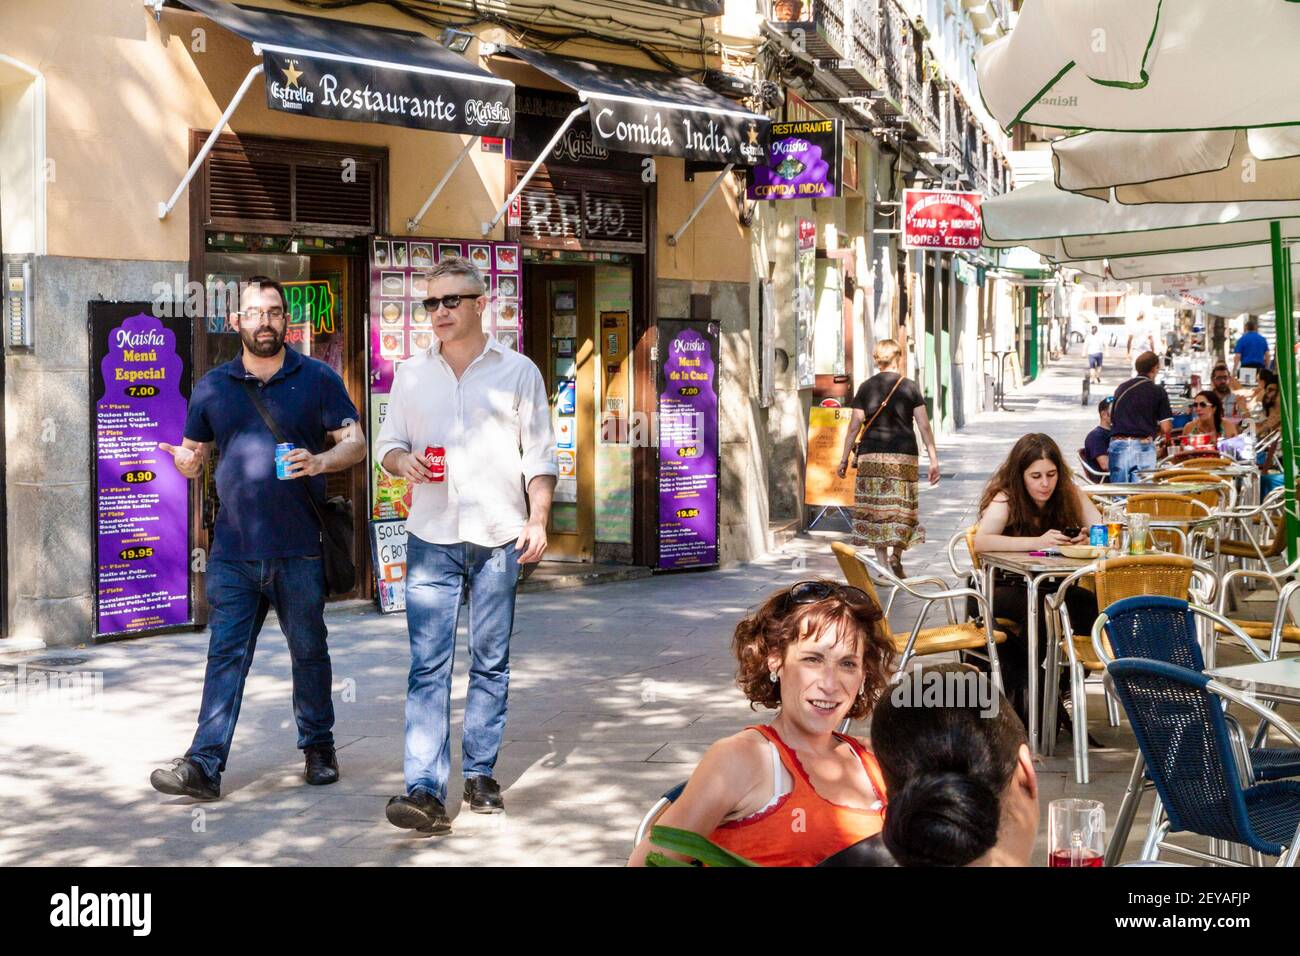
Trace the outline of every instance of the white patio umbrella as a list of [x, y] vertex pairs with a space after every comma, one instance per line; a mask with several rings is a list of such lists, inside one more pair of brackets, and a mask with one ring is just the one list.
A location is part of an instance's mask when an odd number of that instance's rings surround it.
[[[1300, 4], [1283, 0], [1158, 0], [1152, 3], [1117, 0], [1025, 0], [1014, 31], [979, 52], [976, 64], [983, 101], [1005, 129], [1020, 121], [1076, 130], [1165, 134], [1249, 130], [1245, 145], [1257, 159], [1266, 155], [1285, 165], [1297, 154], [1284, 143], [1297, 131], [1270, 133], [1265, 129], [1300, 124], [1300, 58], [1293, 55], [1300, 37]], [[1242, 143], [1235, 133], [1232, 141], [1203, 137], [1150, 141], [1131, 151], [1116, 150], [1113, 169], [1101, 176], [1096, 154], [1107, 147], [1074, 147], [1081, 156], [1093, 155], [1093, 169], [1067, 181], [1091, 188], [1139, 186], [1138, 179], [1161, 178], [1160, 198], [1192, 199], [1197, 206], [1207, 198], [1244, 197], [1224, 180]], [[1300, 409], [1293, 361], [1278, 363], [1284, 408], [1283, 451], [1287, 497], [1289, 557], [1294, 561], [1300, 541], [1300, 520], [1295, 497], [1297, 427]], [[1268, 227], [1276, 313], [1290, 318], [1293, 308], [1291, 255], [1283, 248], [1284, 224], [1279, 219]], [[1289, 358], [1294, 352], [1294, 321], [1279, 321], [1276, 353]], [[1289, 169], [1267, 170], [1266, 196], [1287, 195]], [[1217, 183], [1171, 181], [1220, 174]], [[1162, 148], [1186, 158], [1156, 156]], [[1149, 209], [1150, 203], [1128, 208]]]
[[1056, 140], [1052, 145], [1055, 182], [1058, 188], [1105, 200], [1113, 187], [1115, 200], [1123, 204], [1202, 202], [1279, 201], [1300, 199], [1300, 127], [1282, 127], [1277, 129], [1225, 130], [1167, 133], [1089, 132]]
[[1277, 0], [1026, 0], [1012, 32], [981, 49], [975, 58], [983, 101], [1005, 129], [1019, 122], [1070, 129], [1144, 131], [1185, 131], [1258, 127], [1300, 123], [1300, 58], [1294, 54], [1300, 39], [1300, 4]]
[[1086, 259], [1204, 249], [1269, 241], [1269, 223], [1282, 220], [1288, 235], [1300, 236], [1300, 201], [1278, 202], [1193, 203], [1128, 205], [1098, 200], [1056, 188], [1052, 182], [1043, 181], [982, 201], [984, 244], [996, 249], [1023, 245], [1053, 260]]

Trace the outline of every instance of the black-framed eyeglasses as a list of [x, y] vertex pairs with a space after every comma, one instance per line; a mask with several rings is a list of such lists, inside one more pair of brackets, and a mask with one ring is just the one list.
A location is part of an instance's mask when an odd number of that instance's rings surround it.
[[462, 293], [436, 297], [429, 297], [423, 300], [423, 304], [427, 311], [434, 312], [441, 306], [445, 306], [449, 311], [454, 310], [460, 306], [464, 300], [481, 298], [482, 293]]
[[286, 314], [285, 309], [277, 307], [262, 309], [254, 307], [234, 313], [237, 315], [245, 317], [252, 321], [258, 321], [264, 317], [273, 320], [283, 319]]
[[791, 603], [799, 605], [816, 603], [834, 596], [841, 596], [847, 603], [874, 607], [873, 603], [868, 595], [862, 590], [852, 586], [832, 584], [824, 581], [808, 580], [795, 583], [787, 592], [787, 596]]

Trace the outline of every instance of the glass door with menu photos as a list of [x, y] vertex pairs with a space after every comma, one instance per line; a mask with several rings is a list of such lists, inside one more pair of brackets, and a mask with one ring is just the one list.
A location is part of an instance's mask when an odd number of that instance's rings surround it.
[[540, 319], [527, 325], [528, 352], [541, 369], [547, 386], [557, 446], [558, 478], [548, 531], [547, 559], [586, 562], [594, 560], [595, 424], [595, 367], [593, 277], [589, 267], [535, 266], [527, 278], [530, 314]]

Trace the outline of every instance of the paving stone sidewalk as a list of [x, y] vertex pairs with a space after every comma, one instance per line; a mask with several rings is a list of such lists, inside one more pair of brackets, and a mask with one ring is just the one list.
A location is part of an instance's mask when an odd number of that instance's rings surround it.
[[[841, 534], [819, 530], [750, 565], [520, 596], [513, 644], [509, 720], [496, 774], [505, 789], [508, 814], [477, 817], [452, 801], [453, 833], [424, 839], [386, 824], [383, 804], [402, 789], [403, 712], [408, 656], [404, 617], [354, 609], [329, 615], [341, 782], [321, 789], [304, 785], [291, 708], [289, 658], [279, 629], [269, 620], [250, 675], [221, 802], [203, 805], [157, 794], [147, 784], [150, 770], [185, 751], [201, 693], [207, 635], [198, 633], [6, 657], [1, 680], [23, 663], [103, 674], [95, 709], [24, 707], [0, 715], [0, 865], [62, 864], [331, 865], [610, 865], [625, 862], [637, 820], [660, 792], [687, 776], [709, 743], [765, 716], [751, 712], [734, 685], [729, 641], [736, 619], [776, 588], [819, 573], [838, 576], [828, 545]], [[949, 574], [942, 550], [950, 535], [973, 521], [980, 487], [1020, 434], [1046, 430], [1071, 457], [1096, 419], [1096, 400], [1121, 380], [1118, 355], [1089, 407], [1079, 405], [1083, 361], [1075, 355], [1056, 364], [1007, 402], [1016, 410], [983, 413], [940, 443], [943, 482], [921, 494], [929, 540], [907, 556], [908, 572]], [[1114, 746], [1093, 753], [1094, 784], [1084, 789], [1073, 785], [1066, 736], [1055, 757], [1042, 762], [1043, 813], [1052, 797], [1085, 791], [1116, 811], [1133, 754], [1131, 733], [1105, 727], [1099, 699], [1093, 699], [1098, 735]], [[453, 797], [459, 797], [459, 738], [466, 685], [467, 655], [462, 631], [453, 686]], [[908, 625], [909, 607], [900, 604], [894, 625]], [[53, 658], [72, 659], [74, 664], [38, 664]]]

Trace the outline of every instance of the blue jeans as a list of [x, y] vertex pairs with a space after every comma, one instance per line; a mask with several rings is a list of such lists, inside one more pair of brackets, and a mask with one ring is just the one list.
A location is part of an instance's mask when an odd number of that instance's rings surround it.
[[1157, 461], [1156, 446], [1154, 441], [1143, 442], [1130, 439], [1112, 439], [1109, 445], [1110, 482], [1115, 483], [1130, 483], [1139, 481], [1138, 470], [1143, 469], [1152, 469], [1156, 467]]
[[257, 638], [269, 609], [274, 606], [292, 658], [293, 708], [298, 730], [298, 747], [333, 743], [332, 674], [324, 620], [325, 582], [321, 557], [244, 561], [213, 558], [208, 562], [205, 588], [211, 611], [209, 621], [211, 636], [197, 731], [187, 756], [217, 783], [226, 765]]
[[406, 603], [412, 662], [409, 674], [406, 707], [404, 776], [408, 795], [421, 787], [445, 802], [450, 763], [451, 683], [458, 618], [463, 595], [468, 588], [470, 674], [466, 701], [462, 747], [464, 777], [491, 776], [501, 744], [506, 720], [509, 673], [509, 642], [513, 624], [519, 558], [513, 542], [494, 549], [470, 543], [435, 545], [408, 533]]

